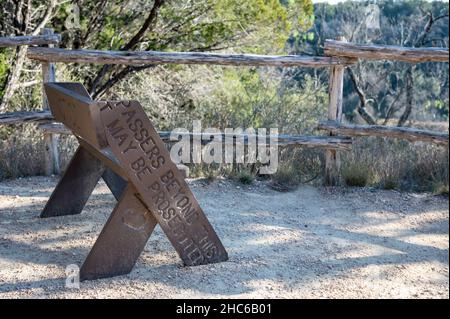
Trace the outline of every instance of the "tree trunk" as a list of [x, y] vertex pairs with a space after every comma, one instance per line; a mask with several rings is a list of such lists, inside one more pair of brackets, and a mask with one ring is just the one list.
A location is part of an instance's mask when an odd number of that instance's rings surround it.
[[6, 79], [3, 91], [4, 93], [0, 105], [0, 112], [4, 112], [7, 108], [8, 104], [12, 97], [18, 85], [21, 72], [26, 56], [27, 50], [27, 46], [21, 46], [16, 49], [16, 54], [14, 59], [15, 61]]
[[371, 125], [375, 125], [376, 123], [375, 119], [367, 112], [367, 99], [364, 93], [360, 87], [358, 83], [355, 75], [352, 69], [351, 68], [347, 68], [350, 78], [359, 97], [360, 101], [360, 103], [357, 110], [360, 115], [365, 121], [367, 124]]
[[397, 124], [398, 127], [404, 126], [410, 116], [412, 112], [413, 104], [414, 83], [413, 76], [413, 66], [411, 66], [407, 69], [406, 76], [406, 104], [405, 109]]

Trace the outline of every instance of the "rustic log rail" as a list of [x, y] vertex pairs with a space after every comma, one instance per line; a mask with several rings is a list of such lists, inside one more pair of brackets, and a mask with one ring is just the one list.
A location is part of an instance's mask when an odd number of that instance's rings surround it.
[[49, 110], [45, 111], [33, 111], [27, 112], [29, 111], [13, 112], [0, 114], [0, 125], [6, 125], [21, 124], [29, 122], [38, 122], [49, 121], [53, 120], [53, 116]]
[[[307, 148], [318, 148], [339, 150], [346, 151], [351, 150], [352, 144], [352, 139], [348, 137], [309, 136], [282, 135], [274, 136], [266, 136], [266, 143], [269, 144], [271, 138], [274, 145], [281, 146], [297, 146]], [[191, 141], [194, 137], [200, 139], [202, 144], [207, 144], [214, 140], [218, 140], [220, 138], [225, 144], [234, 143], [239, 144], [243, 142], [244, 145], [248, 145], [251, 138], [255, 138], [257, 135], [245, 134], [228, 134], [192, 133], [174, 134], [179, 138], [175, 140], [170, 139], [172, 132], [160, 131], [158, 133], [160, 137], [165, 143], [169, 144], [178, 142], [182, 138], [190, 137]], [[70, 130], [61, 123], [43, 123], [38, 126], [44, 133], [59, 134], [73, 134]]]
[[0, 47], [12, 47], [26, 45], [35, 45], [58, 44], [61, 38], [59, 34], [44, 34], [46, 35], [32, 36], [28, 36], [6, 37], [0, 37]]
[[397, 127], [377, 125], [345, 125], [330, 121], [322, 122], [318, 125], [318, 129], [325, 130], [341, 135], [358, 137], [365, 136], [370, 136], [387, 137], [405, 139], [414, 142], [420, 141], [425, 142], [429, 142], [443, 146], [448, 146], [449, 142], [449, 134], [447, 133], [404, 127]]
[[28, 58], [43, 62], [84, 63], [103, 64], [140, 65], [163, 64], [189, 64], [235, 66], [253, 66], [276, 67], [303, 67], [320, 68], [341, 65], [345, 66], [356, 63], [356, 60], [352, 58], [309, 56], [271, 56], [240, 54], [227, 54], [205, 53], [141, 51], [137, 52], [106, 51], [92, 50], [70, 50], [51, 48], [34, 47], [28, 50]]
[[378, 60], [394, 60], [413, 63], [432, 62], [449, 62], [449, 50], [446, 48], [439, 48], [435, 47], [419, 48], [406, 47], [383, 45], [366, 45], [343, 42], [344, 41], [326, 40], [324, 49], [325, 55], [335, 57], [339, 56], [341, 57], [356, 58]]

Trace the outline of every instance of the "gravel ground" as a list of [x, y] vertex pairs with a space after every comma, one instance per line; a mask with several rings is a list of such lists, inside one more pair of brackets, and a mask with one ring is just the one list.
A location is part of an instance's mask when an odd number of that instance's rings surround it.
[[189, 183], [231, 257], [228, 262], [196, 267], [183, 267], [178, 257], [158, 226], [132, 273], [126, 276], [81, 283], [80, 289], [67, 288], [65, 271], [68, 264], [81, 265], [116, 202], [104, 184], [100, 182], [82, 215], [47, 219], [38, 219], [39, 214], [56, 183], [56, 178], [33, 177], [0, 183], [0, 298], [449, 298], [449, 218], [448, 197], [367, 189], [315, 188], [303, 186], [292, 192], [280, 193], [260, 182], [250, 186], [242, 186], [226, 180], [219, 180], [209, 184], [201, 180], [190, 180]]

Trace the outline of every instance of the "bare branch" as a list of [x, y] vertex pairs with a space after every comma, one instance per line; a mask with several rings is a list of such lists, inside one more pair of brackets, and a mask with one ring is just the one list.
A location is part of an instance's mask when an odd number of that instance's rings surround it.
[[376, 123], [374, 119], [367, 111], [367, 100], [365, 95], [359, 85], [355, 75], [352, 69], [351, 68], [347, 68], [350, 78], [359, 97], [360, 101], [359, 107], [357, 108], [358, 112], [361, 116], [367, 123], [371, 125], [375, 125]]
[[144, 23], [140, 29], [128, 43], [119, 50], [124, 51], [126, 51], [131, 49], [137, 45], [142, 39], [148, 30], [156, 21], [160, 7], [163, 5], [165, 0], [155, 0], [152, 8], [147, 18]]
[[50, 0], [50, 2], [47, 6], [47, 8], [45, 13], [38, 25], [35, 28], [32, 33], [32, 35], [37, 35], [40, 33], [41, 29], [45, 27], [45, 26], [50, 20], [53, 14], [53, 12], [56, 6], [56, 0]]

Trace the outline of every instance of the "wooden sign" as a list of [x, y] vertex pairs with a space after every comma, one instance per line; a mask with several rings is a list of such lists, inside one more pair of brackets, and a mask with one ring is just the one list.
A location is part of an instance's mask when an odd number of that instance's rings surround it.
[[118, 202], [80, 271], [80, 280], [87, 280], [125, 274], [131, 271], [156, 225], [159, 224], [186, 266], [192, 266], [228, 260], [227, 252], [175, 164], [170, 160], [170, 155], [156, 131], [139, 103], [135, 101], [97, 102], [93, 101], [81, 85], [74, 83], [52, 83], [44, 85], [51, 109], [56, 119], [68, 126], [78, 138], [80, 146], [42, 212], [41, 217], [48, 217], [79, 214], [82, 210], [99, 179], [103, 178]]
[[105, 131], [108, 143], [116, 157], [127, 172], [131, 182], [136, 188], [141, 199], [154, 214], [154, 216], [186, 265], [197, 265], [226, 260], [227, 256], [224, 248], [175, 164], [171, 161], [170, 156], [158, 134], [139, 103], [135, 101], [123, 101], [119, 102], [108, 102], [101, 108], [100, 115]]

